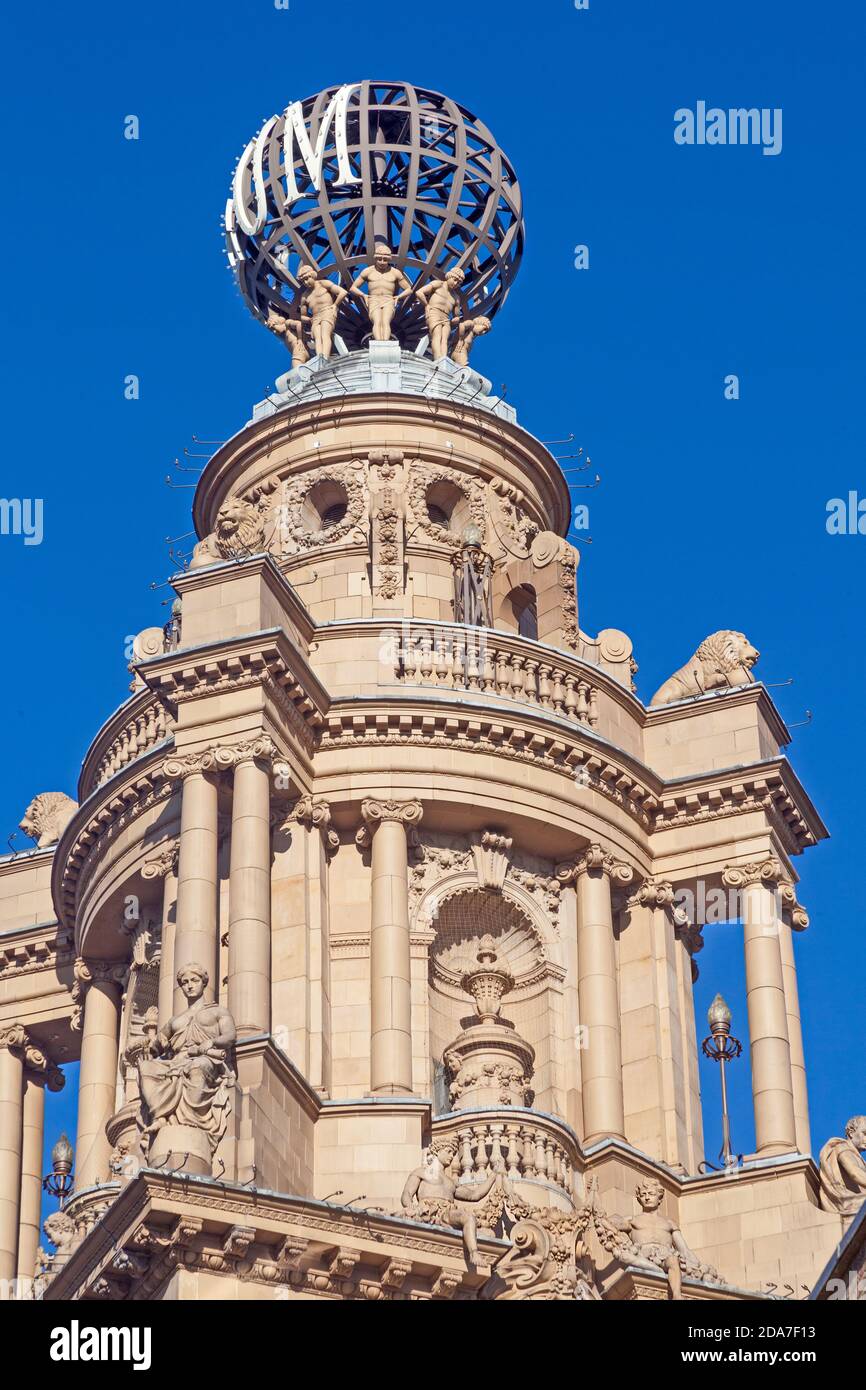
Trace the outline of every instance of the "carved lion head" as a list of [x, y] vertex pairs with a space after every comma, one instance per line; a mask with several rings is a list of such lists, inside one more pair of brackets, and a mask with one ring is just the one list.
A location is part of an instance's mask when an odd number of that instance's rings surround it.
[[216, 517], [215, 536], [217, 550], [223, 558], [229, 558], [241, 552], [255, 553], [262, 549], [264, 532], [261, 514], [254, 504], [239, 498], [229, 498], [222, 504]]
[[709, 668], [727, 674], [739, 668], [749, 671], [753, 668], [760, 656], [760, 652], [751, 645], [743, 633], [729, 630], [722, 630], [713, 634], [702, 643], [697, 652], [697, 657]]
[[78, 808], [78, 804], [65, 794], [56, 792], [38, 794], [30, 803], [20, 823], [20, 829], [42, 848], [58, 842], [67, 825]]

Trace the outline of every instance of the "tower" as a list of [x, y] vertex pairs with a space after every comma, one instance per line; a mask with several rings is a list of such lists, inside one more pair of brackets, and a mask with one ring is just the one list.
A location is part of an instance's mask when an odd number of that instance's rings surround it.
[[[321, 93], [268, 120], [239, 160], [225, 216], [229, 259], [248, 308], [291, 352], [274, 390], [205, 465], [192, 507], [198, 545], [174, 584], [179, 603], [170, 626], [138, 635], [132, 696], [98, 731], [82, 765], [77, 802], [50, 793], [27, 813], [37, 849], [0, 863], [6, 913], [0, 1011], [0, 1277], [31, 1279], [37, 1257], [42, 1102], [63, 1061], [81, 1057], [74, 1191], [55, 1218], [37, 1286], [43, 1297], [348, 1299], [756, 1297], [768, 1283], [810, 1287], [839, 1239], [844, 1216], [823, 1198], [811, 1142], [792, 934], [807, 927], [793, 861], [827, 833], [785, 756], [787, 730], [753, 670], [759, 654], [741, 632], [713, 633], [646, 707], [635, 692], [633, 643], [622, 631], [581, 629], [569, 489], [556, 461], [470, 363], [475, 337], [490, 331], [511, 287], [524, 249], [520, 189], [511, 165], [475, 115], [443, 96], [399, 83], [362, 82]], [[693, 994], [702, 926], [683, 905], [720, 891], [743, 926], [757, 1151], [734, 1171], [705, 1171]]]

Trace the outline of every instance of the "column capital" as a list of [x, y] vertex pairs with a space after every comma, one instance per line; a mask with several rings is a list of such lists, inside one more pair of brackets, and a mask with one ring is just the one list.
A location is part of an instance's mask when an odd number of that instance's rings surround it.
[[740, 888], [760, 884], [779, 894], [782, 908], [790, 914], [791, 924], [796, 930], [806, 930], [810, 920], [807, 912], [798, 901], [794, 885], [778, 857], [771, 855], [763, 859], [742, 865], [727, 865], [721, 878], [725, 887]]
[[324, 800], [310, 796], [303, 796], [296, 801], [283, 821], [283, 825], [287, 826], [293, 822], [298, 824], [309, 830], [318, 829], [322, 834], [329, 851], [334, 852], [339, 848], [340, 842], [338, 833], [331, 828], [331, 809], [329, 803]]
[[182, 780], [194, 774], [212, 774], [232, 770], [241, 763], [251, 761], [273, 762], [278, 756], [278, 749], [269, 735], [264, 734], [233, 744], [221, 744], [197, 752], [181, 753], [165, 760], [163, 764], [163, 775], [171, 781]]
[[612, 884], [624, 886], [630, 883], [635, 875], [632, 869], [626, 862], [617, 859], [611, 852], [607, 851], [599, 844], [595, 843], [588, 846], [581, 856], [574, 861], [565, 862], [556, 867], [556, 876], [563, 885], [575, 883], [580, 876], [591, 872], [602, 873], [610, 879]]
[[144, 879], [150, 879], [163, 878], [177, 869], [179, 854], [179, 844], [175, 839], [164, 843], [153, 857], [144, 862], [141, 872]]
[[74, 1008], [70, 1024], [73, 1031], [81, 1031], [84, 1020], [84, 1002], [87, 991], [94, 982], [112, 983], [122, 987], [127, 981], [129, 969], [128, 963], [116, 961], [107, 961], [91, 958], [77, 957], [73, 965], [73, 984], [71, 992]]
[[16, 1023], [0, 1027], [0, 1049], [5, 1048], [24, 1063], [25, 1069], [43, 1078], [47, 1087], [52, 1091], [60, 1091], [65, 1083], [64, 1075], [43, 1049], [30, 1035], [22, 1024]]
[[373, 835], [378, 826], [385, 822], [398, 822], [407, 827], [413, 827], [419, 824], [423, 815], [423, 804], [417, 799], [404, 801], [364, 799], [361, 808], [361, 814], [364, 823], [356, 834], [356, 843], [363, 848], [371, 843]]

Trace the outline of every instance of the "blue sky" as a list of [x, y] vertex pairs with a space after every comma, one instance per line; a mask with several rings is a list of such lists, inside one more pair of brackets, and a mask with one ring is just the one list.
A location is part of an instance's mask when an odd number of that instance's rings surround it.
[[[569, 0], [477, 0], [455, 13], [335, 0], [291, 0], [288, 12], [264, 1], [71, 7], [53, 1], [13, 12], [1, 102], [9, 171], [5, 192], [3, 496], [44, 498], [44, 543], [0, 536], [10, 658], [0, 697], [7, 736], [0, 844], [13, 829], [33, 792], [73, 788], [89, 739], [126, 693], [125, 638], [163, 618], [170, 564], [163, 538], [189, 531], [190, 491], [169, 491], [162, 480], [193, 434], [218, 441], [236, 430], [284, 364], [279, 344], [248, 317], [225, 268], [218, 224], [234, 159], [265, 116], [334, 82], [392, 76], [445, 91], [480, 114], [514, 161], [524, 187], [527, 255], [510, 300], [473, 360], [517, 406], [522, 424], [547, 441], [574, 433], [601, 474], [578, 580], [582, 627], [622, 627], [634, 638], [644, 699], [717, 627], [743, 629], [763, 653], [758, 673], [771, 684], [784, 718], [795, 724], [813, 709], [814, 723], [796, 731], [790, 757], [834, 836], [797, 863], [813, 926], [797, 940], [815, 1148], [865, 1104], [858, 1028], [866, 960], [859, 793], [864, 783], [862, 595], [866, 537], [827, 535], [826, 503], [855, 489], [865, 496], [862, 64], [866, 19], [855, 4], [733, 0], [723, 6], [591, 2], [582, 12]], [[673, 140], [675, 110], [697, 104], [783, 109], [783, 152], [770, 158], [754, 147], [679, 146]], [[708, 929], [698, 992], [700, 1019], [717, 988], [727, 994], [745, 1033], [740, 931], [735, 927]], [[732, 1074], [734, 1142], [742, 1150], [752, 1143], [747, 1069]], [[706, 1077], [709, 1156], [717, 1149], [717, 1076]], [[140, 400], [123, 400], [127, 373], [141, 377]], [[590, 270], [573, 269], [575, 245], [590, 246]], [[140, 117], [140, 140], [122, 138], [126, 115]], [[739, 376], [740, 399], [725, 400], [724, 377]]]

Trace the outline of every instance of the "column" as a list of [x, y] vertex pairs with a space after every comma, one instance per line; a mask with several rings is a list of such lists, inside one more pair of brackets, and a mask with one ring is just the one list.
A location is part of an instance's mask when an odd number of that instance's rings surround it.
[[[798, 1153], [811, 1154], [811, 1141], [807, 1082], [792, 928], [788, 923], [780, 918], [779, 923], [779, 937], [788, 1034], [790, 1048], [795, 1127]], [[805, 916], [801, 909], [793, 916], [796, 923], [798, 915]]]
[[62, 1090], [65, 1080], [64, 1075], [39, 1048], [29, 1047], [26, 1054], [25, 1078], [23, 1102], [21, 1193], [18, 1245], [18, 1276], [20, 1280], [33, 1280], [37, 1251], [40, 1243], [41, 1223], [45, 1094], [46, 1088], [54, 1092]]
[[407, 827], [419, 824], [423, 811], [419, 801], [398, 802], [365, 800], [361, 806], [365, 825], [358, 833], [358, 844], [372, 844], [371, 867], [371, 1093], [376, 1094], [412, 1094], [411, 975], [408, 897], [408, 850]]
[[794, 1114], [792, 1068], [780, 940], [780, 923], [777, 887], [781, 876], [781, 863], [769, 857], [763, 863], [728, 867], [723, 874], [724, 885], [741, 889], [741, 911], [744, 933], [747, 999], [756, 1145], [757, 1155], [766, 1156], [794, 1151], [797, 1147]]
[[611, 900], [611, 881], [624, 885], [632, 881], [632, 870], [596, 845], [590, 846], [572, 870], [577, 892], [578, 1002], [582, 1052], [582, 1092], [584, 1127], [584, 1145], [588, 1146], [607, 1136], [625, 1137], [621, 1034], [616, 959]]
[[109, 962], [85, 961], [80, 959], [75, 964], [76, 980], [86, 987], [79, 1081], [75, 1187], [78, 1192], [93, 1185], [106, 1182], [111, 1178], [108, 1165], [111, 1147], [105, 1132], [105, 1124], [115, 1111], [121, 995], [121, 986], [126, 967]]
[[172, 1016], [174, 1003], [175, 973], [174, 961], [176, 928], [178, 847], [176, 842], [170, 840], [154, 858], [146, 862], [142, 870], [142, 877], [146, 879], [160, 878], [163, 882], [161, 917], [160, 961], [158, 995], [158, 1015], [161, 1026]]
[[17, 1260], [23, 1129], [24, 1052], [26, 1033], [21, 1025], [14, 1024], [0, 1029], [0, 1280], [13, 1280], [17, 1272]]
[[234, 1019], [239, 1035], [270, 1032], [271, 1004], [271, 909], [270, 774], [268, 768], [251, 753], [244, 752], [235, 766], [231, 826], [229, 896], [228, 971], [228, 1008]]
[[[182, 777], [181, 828], [179, 847], [176, 923], [174, 946], [174, 975], [183, 966], [197, 961], [208, 972], [209, 992], [215, 1000], [219, 997], [218, 885], [217, 855], [218, 843], [218, 793], [215, 758], [211, 752], [200, 756], [193, 755], [166, 761], [165, 770], [168, 777]], [[173, 1013], [186, 1008], [186, 1001], [175, 982]]]

